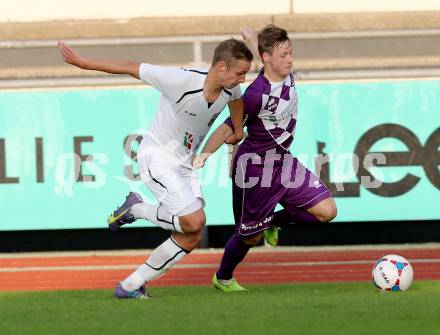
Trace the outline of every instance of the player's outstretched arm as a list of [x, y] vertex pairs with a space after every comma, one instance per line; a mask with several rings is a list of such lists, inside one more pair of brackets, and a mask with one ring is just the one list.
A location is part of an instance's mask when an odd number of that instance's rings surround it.
[[128, 74], [138, 79], [139, 79], [139, 69], [140, 63], [136, 62], [123, 60], [101, 59], [85, 57], [75, 50], [63, 42], [59, 41], [58, 44], [58, 49], [63, 58], [65, 62], [83, 69], [100, 71], [115, 74]]
[[194, 157], [193, 162], [193, 168], [199, 168], [203, 167], [207, 158], [211, 155], [218, 150], [225, 141], [227, 137], [233, 134], [231, 127], [225, 123], [221, 124], [212, 134], [207, 141], [200, 154]]

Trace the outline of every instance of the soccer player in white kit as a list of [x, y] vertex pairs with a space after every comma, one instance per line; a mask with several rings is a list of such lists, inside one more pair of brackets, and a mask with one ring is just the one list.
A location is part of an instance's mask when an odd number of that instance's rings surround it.
[[58, 42], [58, 48], [64, 60], [68, 63], [87, 70], [95, 70], [117, 74], [128, 74], [149, 84], [161, 92], [161, 98], [151, 126], [143, 138], [137, 158], [140, 174], [146, 185], [159, 201], [158, 205], [151, 205], [144, 202], [138, 193], [130, 192], [123, 205], [113, 212], [108, 221], [110, 230], [118, 230], [120, 226], [133, 222], [137, 219], [146, 219], [165, 229], [172, 231], [171, 236], [155, 249], [145, 263], [116, 286], [115, 293], [116, 298], [149, 298], [144, 285], [164, 273], [197, 246], [202, 238], [202, 230], [205, 223], [204, 202], [197, 174], [192, 167], [192, 159], [202, 141], [216, 118], [228, 104], [235, 132], [227, 138], [227, 143], [235, 144], [243, 138], [243, 105], [239, 84], [245, 82], [245, 74], [249, 71], [253, 57], [252, 53], [243, 42], [233, 39], [229, 39], [220, 43], [214, 51], [212, 63], [210, 69], [186, 69], [160, 66], [123, 60], [97, 59], [82, 56], [63, 42]]

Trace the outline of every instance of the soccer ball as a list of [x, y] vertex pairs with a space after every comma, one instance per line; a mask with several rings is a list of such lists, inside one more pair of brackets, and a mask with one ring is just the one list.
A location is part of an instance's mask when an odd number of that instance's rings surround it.
[[377, 260], [373, 268], [372, 273], [373, 284], [382, 291], [404, 291], [409, 288], [413, 280], [413, 270], [408, 260], [401, 256], [397, 255], [386, 255]]

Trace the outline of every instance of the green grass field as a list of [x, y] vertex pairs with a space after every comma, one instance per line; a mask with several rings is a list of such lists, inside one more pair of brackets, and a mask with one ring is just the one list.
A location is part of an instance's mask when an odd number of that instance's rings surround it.
[[249, 286], [250, 291], [231, 294], [221, 293], [210, 287], [173, 287], [152, 289], [153, 300], [115, 300], [110, 290], [0, 293], [0, 335], [49, 334], [65, 335], [70, 334], [218, 334], [226, 335], [237, 334], [401, 334], [440, 334], [440, 281], [416, 281], [408, 292], [384, 293], [376, 290], [368, 283], [297, 284], [285, 285]]

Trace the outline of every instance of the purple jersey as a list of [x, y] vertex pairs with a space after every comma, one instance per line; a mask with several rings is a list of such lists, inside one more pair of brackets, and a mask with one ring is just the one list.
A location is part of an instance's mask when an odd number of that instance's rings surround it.
[[[252, 82], [246, 90], [243, 96], [244, 106], [244, 118], [247, 129], [248, 135], [238, 149], [240, 153], [256, 153], [261, 155], [270, 150], [275, 149], [277, 153], [287, 153], [294, 137], [297, 113], [297, 103], [298, 99], [295, 87], [294, 74], [290, 73], [283, 81], [274, 83], [269, 81], [264, 75], [264, 67], [256, 79]], [[232, 127], [230, 119], [225, 122]]]
[[[233, 210], [237, 230], [240, 236], [250, 236], [266, 229], [273, 224], [273, 213], [277, 204], [281, 204], [289, 214], [294, 215], [299, 210], [306, 210], [332, 195], [320, 180], [294, 157], [290, 154], [289, 149], [294, 137], [297, 115], [297, 96], [293, 73], [289, 74], [282, 82], [272, 83], [264, 75], [264, 69], [262, 69], [255, 81], [250, 84], [243, 96], [245, 125], [247, 129], [248, 135], [239, 147], [232, 166], [233, 189]], [[262, 160], [254, 160], [249, 158], [249, 154], [259, 156]], [[230, 119], [225, 122], [232, 127]], [[270, 155], [275, 154], [273, 161]], [[270, 175], [264, 172], [270, 171]]]

